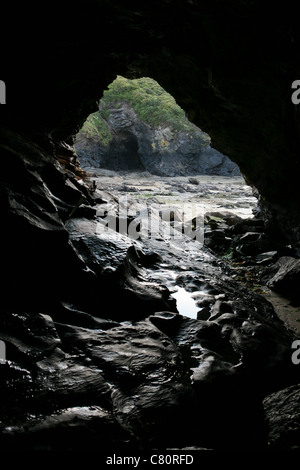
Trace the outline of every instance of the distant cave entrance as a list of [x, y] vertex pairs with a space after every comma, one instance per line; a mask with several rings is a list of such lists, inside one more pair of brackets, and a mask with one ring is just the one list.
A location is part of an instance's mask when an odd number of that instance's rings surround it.
[[75, 144], [76, 153], [83, 169], [90, 167], [102, 168], [118, 171], [146, 171], [159, 176], [178, 176], [201, 175], [240, 176], [239, 167], [226, 156], [211, 147], [211, 140], [208, 134], [204, 132], [189, 120], [184, 110], [176, 103], [175, 99], [154, 80], [148, 77], [144, 77], [136, 79], [128, 79], [118, 75], [104, 92], [99, 105], [99, 110], [89, 116], [76, 137]]
[[138, 141], [136, 136], [128, 132], [118, 136], [118, 138], [113, 140], [110, 145], [106, 156], [102, 162], [102, 167], [106, 168], [110, 170], [121, 171], [141, 171], [145, 169], [141, 162], [140, 158], [139, 153]]

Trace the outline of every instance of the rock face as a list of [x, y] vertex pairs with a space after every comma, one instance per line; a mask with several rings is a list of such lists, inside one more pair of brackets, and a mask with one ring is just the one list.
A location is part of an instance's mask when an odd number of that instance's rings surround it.
[[238, 167], [225, 156], [210, 147], [208, 136], [195, 126], [191, 126], [192, 131], [177, 131], [170, 126], [165, 125], [154, 128], [140, 119], [128, 103], [123, 102], [116, 107], [113, 103], [108, 106], [100, 105], [100, 115], [103, 119], [106, 114], [102, 110], [109, 111], [109, 117], [106, 124], [112, 137], [108, 144], [104, 145], [99, 138], [88, 136], [82, 131], [76, 136], [75, 145], [77, 155], [83, 168], [88, 167], [99, 167], [114, 170], [146, 170], [155, 175], [168, 176], [202, 174], [210, 174], [228, 176], [235, 176], [240, 174]]
[[300, 403], [300, 391], [299, 384], [297, 384], [269, 395], [265, 398], [263, 403], [270, 431], [269, 432], [268, 438], [271, 448], [282, 451], [299, 451], [300, 425], [299, 407]]
[[[228, 277], [218, 259], [202, 248], [199, 242], [186, 237], [179, 241], [142, 237], [137, 240], [110, 228], [105, 230], [104, 215], [113, 205], [121, 215], [120, 202], [116, 196], [98, 189], [93, 193], [72, 173], [62, 168], [51, 155], [29, 140], [18, 136], [18, 154], [13, 153], [11, 135], [6, 133], [1, 142], [2, 154], [7, 156], [2, 175], [2, 189], [10, 164], [19, 170], [11, 180], [6, 204], [9, 220], [6, 233], [5, 246], [13, 242], [14, 251], [5, 253], [2, 259], [6, 287], [2, 294], [0, 340], [6, 344], [6, 361], [1, 361], [0, 443], [5, 449], [64, 450], [131, 451], [191, 447], [206, 449], [267, 449], [269, 428], [264, 417], [263, 398], [277, 390], [299, 382], [299, 371], [291, 360], [291, 345], [295, 337], [279, 320], [269, 303]], [[179, 314], [164, 273], [177, 274], [177, 283], [194, 294], [200, 312], [197, 319]]]
[[300, 265], [299, 259], [291, 256], [284, 256], [279, 258], [276, 264], [264, 272], [266, 282], [269, 287], [281, 293], [299, 304], [300, 301], [299, 296], [299, 288], [298, 290], [300, 271], [299, 273]]

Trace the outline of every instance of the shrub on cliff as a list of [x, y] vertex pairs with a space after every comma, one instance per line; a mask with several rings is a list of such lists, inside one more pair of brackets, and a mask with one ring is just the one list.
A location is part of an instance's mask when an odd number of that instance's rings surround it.
[[98, 111], [96, 113], [90, 114], [80, 130], [80, 133], [85, 135], [88, 138], [95, 139], [93, 140], [101, 141], [103, 145], [108, 145], [112, 139], [112, 135], [105, 121], [101, 116]]
[[134, 110], [140, 119], [152, 127], [156, 127], [160, 125], [167, 125], [179, 131], [186, 131], [191, 132], [193, 126], [188, 120], [183, 109], [178, 106], [174, 98], [168, 93], [154, 80], [147, 77], [131, 80], [118, 75], [117, 77], [104, 92], [101, 102], [101, 108], [105, 113], [105, 108], [114, 106], [117, 107], [122, 102], [127, 102]]
[[[183, 109], [178, 105], [173, 97], [168, 93], [153, 79], [146, 77], [131, 80], [118, 75], [117, 77], [104, 92], [100, 101], [99, 112], [94, 113], [89, 116], [80, 131], [86, 136], [99, 141], [104, 145], [108, 145], [112, 138], [112, 135], [107, 124], [111, 109], [120, 107], [125, 102], [129, 104], [135, 112], [140, 120], [144, 122], [153, 128], [161, 127], [171, 127], [176, 133], [181, 131], [188, 132], [192, 137], [196, 132], [199, 136], [200, 129], [189, 121]], [[209, 136], [202, 132], [203, 144], [209, 144], [210, 140]]]

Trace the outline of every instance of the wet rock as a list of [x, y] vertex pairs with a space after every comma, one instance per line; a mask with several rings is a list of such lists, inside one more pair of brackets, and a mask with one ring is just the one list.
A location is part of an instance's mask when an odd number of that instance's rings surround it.
[[276, 291], [285, 295], [289, 298], [298, 303], [300, 299], [298, 290], [300, 278], [300, 260], [296, 258], [288, 256], [285, 256], [280, 258], [274, 265], [267, 269], [264, 273], [264, 279], [268, 287]]
[[265, 222], [261, 219], [251, 218], [249, 219], [242, 219], [233, 225], [231, 229], [232, 234], [237, 235], [244, 234], [247, 232], [260, 232], [264, 231]]
[[270, 449], [274, 450], [283, 451], [300, 450], [300, 395], [300, 386], [297, 384], [278, 391], [266, 397], [263, 402], [268, 428], [268, 442]]
[[[111, 408], [110, 388], [103, 376], [102, 370], [92, 364], [88, 364], [87, 360], [78, 361], [78, 359], [71, 358], [60, 350], [56, 350], [50, 355], [36, 363], [37, 373], [36, 384], [38, 392], [34, 399], [41, 403], [35, 407], [44, 413], [47, 409], [51, 411], [61, 409], [66, 406], [102, 404], [105, 408]], [[43, 405], [44, 400], [47, 401]]]
[[20, 361], [19, 356], [16, 361], [10, 360], [11, 354], [8, 348], [6, 362], [0, 364], [0, 375], [1, 395], [0, 410], [1, 416], [0, 431], [0, 435], [2, 438], [2, 431], [4, 426], [26, 421], [28, 415], [28, 411], [31, 407], [32, 403], [32, 399], [36, 391], [36, 388], [34, 382], [34, 375], [29, 364], [24, 364], [25, 361]]
[[[21, 170], [19, 184], [25, 184], [33, 199], [24, 208], [15, 183], [9, 207], [13, 222], [8, 228], [18, 242], [18, 229], [24, 229], [31, 241], [30, 246], [16, 244], [16, 256], [24, 267], [20, 278], [21, 294], [36, 280], [35, 307], [28, 310], [7, 309], [2, 317], [2, 339], [7, 345], [8, 363], [2, 364], [1, 387], [4, 399], [1, 408], [2, 436], [23, 446], [44, 445], [48, 438], [54, 448], [60, 445], [58, 437], [62, 428], [68, 437], [75, 433], [74, 447], [84, 432], [89, 436], [98, 436], [93, 424], [103, 430], [114, 429], [121, 446], [133, 442], [143, 448], [190, 445], [216, 448], [264, 446], [264, 423], [261, 419], [260, 397], [284, 382], [288, 382], [293, 374], [287, 365], [290, 337], [281, 327], [270, 307], [225, 276], [217, 259], [205, 251], [200, 251], [198, 242], [185, 239], [163, 245], [157, 240], [135, 240], [114, 230], [106, 232], [99, 220], [72, 216], [72, 211], [88, 207], [88, 199], [80, 185], [56, 169], [44, 185], [37, 174]], [[162, 262], [169, 269], [181, 275], [174, 280], [192, 292], [196, 302], [205, 309], [206, 320], [192, 320], [177, 313], [175, 303], [170, 300], [170, 290], [159, 277]], [[104, 194], [100, 204], [116, 208], [119, 200]], [[96, 407], [96, 416], [84, 415], [87, 407]], [[24, 274], [28, 269], [36, 274], [27, 283]], [[58, 171], [58, 190], [54, 198], [54, 177]], [[54, 288], [51, 282], [54, 278], [59, 282]], [[193, 430], [201, 420], [201, 429]], [[45, 243], [49, 248], [49, 253], [43, 249]], [[228, 225], [223, 219], [217, 223]]]
[[247, 256], [252, 256], [257, 254], [271, 249], [272, 245], [269, 238], [263, 233], [251, 232], [247, 232], [242, 235], [237, 237], [234, 242], [235, 250], [240, 254]]
[[83, 204], [79, 205], [81, 206], [75, 208], [75, 210], [68, 216], [70, 217], [77, 218], [81, 218], [94, 219], [96, 216], [96, 208], [93, 207], [89, 205]]
[[240, 224], [244, 221], [241, 218], [229, 212], [212, 212], [210, 213], [206, 213], [204, 219], [205, 226], [204, 233], [204, 242], [205, 246], [212, 250], [215, 254], [224, 254], [230, 249], [234, 252], [236, 242], [235, 235], [233, 235], [233, 230], [235, 226]]
[[193, 389], [199, 404], [193, 411], [194, 419], [201, 420], [202, 425], [198, 432], [198, 440], [203, 446], [230, 449], [236, 446], [240, 448], [263, 447], [265, 443], [265, 434], [262, 410], [256, 391], [247, 386], [241, 370], [240, 358], [224, 334], [222, 326], [213, 321], [205, 322], [159, 313], [151, 317], [151, 321], [158, 325], [165, 333], [170, 335], [180, 351], [186, 366], [190, 368], [192, 373], [191, 380]]
[[127, 237], [119, 233], [108, 228], [102, 230], [102, 226], [97, 224], [97, 222], [86, 218], [70, 219], [66, 224], [66, 226], [72, 242], [91, 270], [100, 275], [109, 268], [114, 271], [119, 267], [126, 258], [127, 250], [132, 244], [131, 240]]
[[[5, 174], [11, 166], [17, 170], [18, 178], [14, 177], [13, 172], [5, 185], [9, 194], [6, 207], [7, 227], [2, 239], [3, 246], [9, 246], [14, 247], [4, 253], [2, 267], [6, 274], [6, 286], [2, 300], [3, 309], [19, 311], [38, 311], [45, 312], [64, 297], [66, 299], [80, 294], [79, 290], [74, 292], [73, 285], [79, 283], [83, 286], [93, 283], [93, 275], [85, 270], [86, 266], [70, 242], [64, 223], [68, 218], [74, 207], [88, 201], [85, 189], [80, 183], [75, 182], [75, 177], [68, 176], [47, 150], [41, 151], [40, 147], [21, 137], [15, 137], [18, 141], [18, 152], [11, 152], [11, 143], [8, 137], [6, 152]], [[27, 152], [27, 158], [21, 159], [23, 154]], [[55, 288], [53, 283], [55, 278]]]
[[31, 451], [62, 451], [66, 452], [70, 451], [95, 450], [96, 448], [100, 451], [106, 452], [117, 448], [123, 451], [130, 440], [131, 436], [124, 431], [115, 419], [111, 413], [99, 406], [94, 405], [92, 406], [78, 406], [66, 408], [45, 417], [33, 418], [23, 426], [12, 428], [13, 427], [4, 428], [2, 442], [5, 443], [6, 449], [11, 451], [16, 449]]
[[276, 251], [271, 251], [267, 252], [261, 253], [255, 256], [255, 260], [257, 264], [262, 265], [267, 265], [272, 263], [276, 261], [278, 257], [278, 252]]
[[[95, 273], [106, 293], [111, 295], [111, 301], [106, 311], [101, 297], [95, 297], [95, 292], [91, 293], [91, 304], [87, 299], [81, 308], [92, 309], [92, 313], [103, 318], [110, 318], [111, 320], [140, 318], [146, 316], [154, 310], [160, 310], [166, 308], [172, 309], [172, 302], [168, 301], [170, 291], [162, 285], [151, 283], [147, 278], [144, 268], [156, 263], [159, 259], [158, 255], [152, 252], [145, 253], [138, 242], [134, 242], [127, 236], [105, 227], [87, 219], [71, 219], [66, 225], [70, 235], [70, 239], [90, 270]], [[121, 307], [128, 304], [132, 306], [127, 312]]]
[[103, 370], [106, 379], [111, 385], [114, 414], [123, 429], [127, 431], [145, 447], [150, 446], [156, 442], [163, 443], [185, 440], [184, 434], [186, 430], [180, 428], [184, 413], [192, 391], [190, 387], [180, 354], [171, 340], [159, 330], [148, 320], [133, 325], [125, 324], [111, 329], [105, 332], [88, 330], [76, 327], [60, 326], [59, 331], [70, 352], [78, 354], [81, 350], [95, 364]]
[[188, 180], [190, 184], [197, 185], [199, 185], [199, 180], [196, 178], [189, 178], [189, 180]]
[[233, 307], [231, 303], [229, 302], [225, 302], [221, 300], [217, 300], [213, 306], [211, 312], [211, 317], [210, 319], [212, 320], [217, 317], [224, 313], [232, 313], [233, 311]]
[[197, 314], [197, 319], [202, 320], [207, 320], [210, 318], [211, 314], [211, 309], [208, 301], [205, 306], [205, 304], [198, 302], [197, 301], [197, 306], [200, 307], [200, 308]]
[[166, 207], [159, 211], [159, 214], [162, 220], [169, 222], [180, 221], [182, 221], [182, 214], [176, 209], [170, 207]]
[[[257, 389], [257, 393], [265, 393], [271, 388], [276, 386], [278, 380], [277, 371], [281, 376], [280, 380], [286, 381], [291, 380], [296, 372], [293, 368], [290, 359], [290, 352], [293, 336], [275, 316], [270, 304], [257, 295], [253, 304], [237, 300], [220, 300], [210, 301], [210, 316], [208, 321], [188, 319], [180, 316], [156, 314], [151, 320], [175, 341], [177, 345], [185, 350], [185, 357], [189, 349], [189, 359], [201, 365], [203, 350], [208, 350], [230, 364], [229, 369], [240, 363], [240, 373], [236, 368], [235, 373], [241, 374], [244, 380], [254, 380], [254, 374], [261, 379]], [[253, 390], [254, 382], [251, 386]]]
[[29, 314], [25, 312], [19, 313], [1, 312], [1, 319], [2, 326], [0, 334], [0, 339], [4, 341], [6, 345], [8, 359], [16, 361], [18, 360], [29, 362], [40, 359], [61, 345], [60, 340], [58, 336], [51, 317], [48, 315], [36, 313]]
[[94, 316], [87, 312], [78, 310], [77, 306], [73, 306], [73, 305], [67, 302], [61, 302], [61, 304], [57, 306], [56, 310], [52, 314], [52, 318], [57, 321], [67, 324], [85, 327], [93, 329], [99, 329], [106, 330], [118, 325], [119, 324], [115, 321]]
[[131, 304], [130, 312], [125, 317], [123, 311], [123, 318], [135, 319], [136, 318], [143, 318], [150, 314], [154, 311], [158, 311], [167, 309], [173, 311], [176, 309], [174, 299], [170, 299], [170, 290], [163, 284], [158, 284], [147, 279], [147, 277], [140, 260], [144, 263], [147, 258], [146, 264], [150, 261], [157, 260], [156, 255], [154, 258], [152, 253], [147, 257], [133, 246], [128, 249], [126, 258], [122, 266], [118, 271], [121, 289], [120, 297], [122, 301]]
[[223, 253], [227, 251], [231, 244], [232, 239], [228, 237], [226, 233], [227, 233], [226, 230], [222, 229], [209, 229], [204, 231], [204, 245], [215, 253], [219, 253], [219, 254]]

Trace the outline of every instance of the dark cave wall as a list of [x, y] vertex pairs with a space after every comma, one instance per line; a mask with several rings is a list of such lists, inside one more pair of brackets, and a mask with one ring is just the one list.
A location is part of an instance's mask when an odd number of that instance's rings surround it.
[[[249, 183], [258, 189], [267, 214], [286, 230], [287, 223], [298, 227], [299, 134], [299, 110], [291, 101], [291, 83], [300, 76], [298, 56], [300, 39], [296, 16], [288, 6], [272, 5], [256, 0], [242, 1], [155, 1], [149, 4], [133, 1], [128, 2], [90, 1], [72, 3], [64, 2], [64, 8], [54, 2], [32, 14], [28, 6], [8, 7], [7, 24], [11, 24], [11, 36], [14, 40], [3, 54], [3, 69], [7, 75], [2, 77], [7, 83], [7, 106], [0, 114], [6, 124], [30, 135], [44, 146], [49, 146], [49, 135], [53, 145], [68, 138], [77, 131], [89, 113], [95, 110], [103, 89], [119, 74], [129, 77], [151, 76], [173, 95], [194, 123], [210, 134], [213, 146], [238, 164]], [[11, 67], [18, 63], [18, 73]]]
[[[135, 1], [86, 0], [79, 2], [43, 2], [31, 8], [28, 2], [10, 2], [3, 16], [1, 78], [7, 84], [7, 104], [0, 107], [0, 141], [1, 273], [1, 341], [6, 342], [9, 364], [3, 365], [0, 383], [3, 397], [0, 403], [1, 427], [1, 446], [16, 451], [16, 438], [22, 448], [47, 449], [54, 443], [54, 448], [93, 449], [129, 450], [132, 456], [141, 445], [159, 448], [223, 447], [249, 448], [268, 444], [261, 401], [263, 396], [299, 380], [299, 374], [291, 362], [292, 335], [279, 323], [270, 304], [229, 278], [219, 279], [217, 264], [199, 260], [188, 276], [212, 293], [213, 321], [194, 322], [174, 314], [167, 290], [144, 281], [144, 268], [155, 262], [155, 254], [146, 255], [112, 237], [101, 240], [94, 234], [92, 194], [80, 183], [81, 173], [71, 149], [72, 137], [90, 113], [96, 110], [102, 91], [118, 74], [130, 77], [150, 75], [173, 95], [195, 123], [212, 136], [213, 146], [237, 162], [249, 181], [257, 187], [264, 201], [264, 216], [272, 222], [275, 238], [280, 227], [294, 243], [299, 234], [298, 162], [299, 110], [290, 101], [290, 83], [299, 76], [297, 17], [287, 8], [273, 6], [264, 14], [260, 1], [172, 0], [147, 2]], [[72, 237], [69, 231], [77, 210], [90, 215], [89, 232]], [[277, 432], [281, 402], [272, 397], [268, 408]], [[287, 407], [284, 437], [291, 434], [291, 409]], [[239, 369], [232, 351], [232, 343], [243, 361]], [[125, 319], [137, 323], [132, 325], [118, 324]], [[190, 383], [191, 364], [196, 372]], [[66, 162], [65, 172], [58, 162]], [[292, 406], [298, 397], [296, 388]]]

